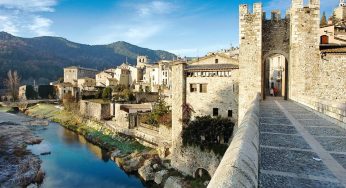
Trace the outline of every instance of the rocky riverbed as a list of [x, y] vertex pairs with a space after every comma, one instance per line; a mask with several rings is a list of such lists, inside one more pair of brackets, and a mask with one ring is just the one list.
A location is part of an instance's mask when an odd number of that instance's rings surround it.
[[41, 161], [38, 156], [34, 155], [27, 149], [27, 145], [39, 144], [42, 140], [42, 139], [32, 134], [32, 133], [26, 126], [13, 122], [3, 122], [2, 123], [0, 119], [0, 187], [24, 187], [30, 184], [35, 183], [39, 183], [43, 181], [44, 173], [40, 169], [41, 165]]

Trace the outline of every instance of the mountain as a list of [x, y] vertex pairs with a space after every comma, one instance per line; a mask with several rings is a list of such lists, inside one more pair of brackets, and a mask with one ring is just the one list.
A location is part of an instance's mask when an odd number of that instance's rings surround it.
[[[126, 57], [130, 64], [136, 64], [137, 55], [147, 55], [152, 63], [163, 59], [170, 60], [177, 57], [173, 54], [165, 51], [157, 50], [153, 50], [136, 46], [122, 41], [113, 43], [108, 45], [88, 45], [75, 43], [59, 37], [46, 37], [24, 38], [14, 36], [5, 32], [0, 32], [0, 80], [4, 79], [8, 70], [17, 70], [21, 76], [23, 84], [32, 84], [35, 79], [38, 84], [46, 84], [50, 81], [53, 81], [63, 76], [63, 68], [69, 66], [75, 65], [102, 70], [106, 68], [115, 67], [126, 61]], [[4, 86], [0, 81], [0, 88]]]

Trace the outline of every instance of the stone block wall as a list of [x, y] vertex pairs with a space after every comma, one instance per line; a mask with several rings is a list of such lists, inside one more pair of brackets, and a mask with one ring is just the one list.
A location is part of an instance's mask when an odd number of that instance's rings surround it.
[[175, 155], [175, 160], [179, 160], [179, 163], [175, 163], [174, 169], [175, 168], [182, 172], [191, 176], [195, 177], [197, 169], [205, 169], [209, 174], [212, 177], [220, 163], [222, 157], [219, 156], [210, 151], [204, 150], [203, 152], [200, 148], [187, 146], [188, 147], [182, 147], [178, 150], [175, 152], [179, 152]]
[[321, 60], [318, 64], [318, 71], [313, 74], [316, 74], [317, 80], [312, 87], [313, 88], [310, 92], [310, 95], [314, 96], [321, 99], [328, 100], [341, 103], [346, 103], [346, 53], [337, 53], [335, 54], [329, 53], [323, 55]]
[[166, 125], [159, 125], [159, 136], [161, 136], [161, 137], [166, 139], [167, 140], [171, 140], [172, 134], [172, 127], [164, 126]]
[[290, 53], [289, 70], [288, 68], [289, 75], [288, 79], [289, 83], [289, 98], [297, 98], [297, 96], [306, 94], [312, 91], [313, 87], [318, 81], [316, 73], [319, 71], [318, 67], [318, 62], [320, 61], [319, 42], [320, 42], [319, 33], [320, 11], [319, 4], [319, 0], [311, 0], [307, 6], [302, 6], [304, 5], [303, 0], [292, 0], [292, 6], [290, 10], [290, 29], [291, 27], [290, 36]]
[[259, 154], [259, 93], [252, 102], [242, 121], [239, 125], [237, 130], [229, 147], [223, 157], [208, 186], [208, 188], [224, 188], [247, 187], [258, 187]]
[[[193, 117], [199, 116], [203, 116], [208, 115], [213, 116], [213, 108], [218, 108], [219, 115], [226, 118], [228, 117], [228, 110], [232, 110], [232, 120], [236, 123], [238, 116], [238, 76], [239, 70], [233, 70], [230, 77], [186, 77], [186, 99], [187, 103], [191, 105], [194, 110]], [[199, 84], [207, 84], [207, 93], [201, 93], [199, 90]], [[190, 92], [190, 84], [197, 84], [198, 87], [197, 92]]]
[[246, 5], [240, 5], [239, 10], [239, 28], [240, 44], [239, 65], [239, 69], [240, 73], [239, 78], [240, 82], [239, 89], [239, 115], [238, 122], [240, 122], [245, 114], [251, 103], [250, 101], [255, 97], [257, 93], [261, 92], [262, 88], [262, 70], [261, 72], [262, 59], [262, 7], [263, 6], [259, 3], [254, 4], [253, 13], [249, 13], [248, 6]]
[[101, 120], [108, 119], [111, 117], [110, 108], [110, 104], [103, 104], [89, 101], [85, 100], [81, 100], [80, 103], [80, 112], [82, 116], [92, 118], [96, 120]]
[[186, 88], [186, 81], [184, 73], [184, 71], [186, 64], [182, 62], [175, 62], [172, 68], [172, 101], [174, 101], [172, 104], [172, 155], [171, 164], [173, 168], [178, 169], [179, 169], [180, 163], [182, 162], [179, 157], [180, 153], [180, 149], [182, 145], [182, 140], [181, 135], [183, 127], [181, 120], [183, 116], [182, 107], [183, 103], [184, 105], [186, 101], [186, 92], [185, 94]]
[[[119, 126], [123, 128], [129, 128], [129, 116], [128, 118], [129, 114], [128, 113], [120, 109], [120, 106], [123, 104], [119, 104], [115, 103], [116, 104], [113, 104], [112, 103], [111, 108], [115, 109], [114, 110], [113, 120], [117, 123], [116, 124]], [[112, 106], [114, 105], [114, 107]]]

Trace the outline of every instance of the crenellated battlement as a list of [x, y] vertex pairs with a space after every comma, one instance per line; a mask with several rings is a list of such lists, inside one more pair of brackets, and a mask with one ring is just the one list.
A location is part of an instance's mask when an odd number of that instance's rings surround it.
[[253, 6], [253, 12], [250, 12], [248, 4], [243, 4], [239, 6], [239, 12], [240, 16], [249, 15], [247, 14], [253, 15], [258, 14], [262, 14], [262, 4], [260, 3], [254, 3]]
[[319, 8], [320, 6], [320, 0], [309, 0], [309, 1], [307, 5], [304, 5], [304, 0], [292, 0], [291, 3], [291, 7], [292, 9], [309, 8]]

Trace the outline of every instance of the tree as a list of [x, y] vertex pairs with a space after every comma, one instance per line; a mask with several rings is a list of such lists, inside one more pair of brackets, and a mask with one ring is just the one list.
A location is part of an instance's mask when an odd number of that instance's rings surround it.
[[8, 90], [9, 90], [10, 94], [12, 97], [14, 101], [18, 99], [18, 95], [20, 83], [21, 78], [20, 77], [17, 72], [18, 71], [13, 71], [9, 70], [7, 74], [7, 78], [5, 79], [5, 83], [4, 83]]
[[105, 100], [110, 100], [112, 97], [112, 89], [109, 87], [108, 87], [104, 89], [102, 95], [102, 99]]
[[328, 25], [327, 19], [325, 13], [324, 11], [321, 19], [320, 26], [323, 27]]

